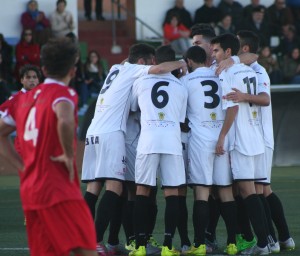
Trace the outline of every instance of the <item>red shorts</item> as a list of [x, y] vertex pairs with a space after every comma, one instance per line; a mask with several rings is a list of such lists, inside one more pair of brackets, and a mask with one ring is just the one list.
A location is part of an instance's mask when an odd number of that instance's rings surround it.
[[70, 252], [74, 249], [80, 248], [88, 250], [96, 250], [96, 235], [94, 223], [89, 209], [84, 200], [75, 200], [71, 201], [65, 201], [48, 208], [35, 210], [29, 210], [25, 211], [25, 214], [27, 222], [27, 232], [31, 256], [69, 256]]

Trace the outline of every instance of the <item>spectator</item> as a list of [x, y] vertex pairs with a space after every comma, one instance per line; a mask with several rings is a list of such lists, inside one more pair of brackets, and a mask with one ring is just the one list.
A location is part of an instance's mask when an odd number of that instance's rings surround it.
[[65, 10], [67, 4], [66, 0], [57, 0], [56, 5], [57, 7], [55, 11], [51, 14], [50, 19], [52, 31], [54, 37], [63, 37], [70, 33], [72, 33], [74, 29], [74, 22], [72, 14], [69, 11]]
[[[11, 94], [9, 89], [7, 83], [2, 77], [1, 70], [0, 73], [0, 105], [4, 102], [9, 98]], [[0, 113], [0, 118], [1, 116], [1, 111]]]
[[243, 7], [239, 2], [232, 0], [221, 0], [221, 1], [218, 6], [219, 10], [221, 11], [221, 15], [224, 17], [225, 14], [227, 14], [231, 15], [232, 19], [232, 23], [234, 27], [238, 30], [240, 25], [242, 24], [243, 16]]
[[215, 27], [220, 20], [220, 12], [218, 8], [213, 5], [213, 0], [204, 0], [204, 4], [199, 8], [196, 10], [194, 20], [194, 24], [203, 23], [208, 23], [214, 27]]
[[15, 74], [15, 78], [18, 82], [20, 80], [19, 77], [19, 71], [21, 67], [27, 64], [31, 64], [39, 67], [40, 65], [40, 46], [34, 42], [33, 37], [33, 31], [30, 29], [25, 29], [22, 33], [21, 38], [19, 42], [16, 46], [16, 59]]
[[235, 28], [233, 24], [232, 23], [232, 18], [230, 14], [225, 14], [215, 28], [215, 32], [217, 36], [222, 34], [229, 33], [235, 33]]
[[167, 11], [163, 25], [164, 24], [165, 24], [170, 20], [170, 16], [177, 15], [181, 22], [185, 27], [189, 29], [192, 25], [192, 21], [191, 14], [186, 9], [184, 6], [184, 0], [175, 0], [175, 7], [172, 8]]
[[[101, 20], [102, 21], [106, 19], [103, 16], [103, 10], [102, 5], [103, 1], [101, 0], [96, 0], [96, 4], [95, 8], [96, 18], [97, 20]], [[92, 20], [91, 14], [92, 10], [92, 0], [84, 0], [84, 4], [85, 14], [86, 19], [90, 21]]]
[[169, 20], [165, 23], [163, 27], [164, 35], [165, 39], [169, 41], [166, 43], [170, 43], [172, 48], [174, 49], [177, 54], [183, 54], [191, 45], [189, 37], [190, 35], [190, 30], [180, 22], [179, 17], [176, 14], [169, 16]]
[[258, 35], [260, 42], [261, 45], [270, 45], [270, 40], [269, 25], [265, 19], [265, 8], [258, 6], [252, 9], [252, 14], [250, 20], [244, 21], [243, 29], [252, 31]]
[[86, 62], [84, 66], [85, 82], [88, 87], [91, 94], [93, 94], [93, 93], [98, 95], [102, 87], [104, 81], [107, 74], [107, 70], [105, 68], [98, 52], [96, 51], [90, 51]]
[[36, 41], [40, 46], [46, 43], [50, 37], [51, 35], [50, 23], [43, 12], [38, 10], [38, 4], [36, 0], [30, 0], [27, 4], [27, 8], [26, 12], [23, 13], [21, 17], [21, 21], [23, 28], [23, 30], [27, 29], [31, 29], [34, 33], [34, 38], [35, 36]]
[[264, 9], [264, 19], [266, 20], [268, 19], [266, 10], [268, 9], [263, 5], [260, 4], [260, 0], [251, 0], [251, 3], [248, 5], [244, 7], [243, 12], [243, 17], [244, 21], [247, 21], [251, 19], [252, 17], [252, 13], [253, 9], [259, 7], [260, 9]]
[[274, 53], [278, 54], [281, 56], [286, 55], [290, 52], [296, 47], [300, 47], [300, 39], [296, 32], [296, 30], [294, 26], [292, 25], [287, 25], [282, 27], [282, 32], [283, 36], [280, 38], [280, 42], [278, 47], [274, 49]]
[[279, 68], [279, 65], [276, 56], [273, 56], [271, 52], [271, 50], [269, 46], [263, 46], [260, 50], [259, 52], [258, 63], [264, 67], [269, 75], [271, 84], [281, 84], [282, 82], [282, 74]]
[[282, 66], [284, 74], [284, 82], [291, 84], [300, 84], [300, 51], [299, 47], [296, 47], [292, 49], [292, 50], [289, 54], [285, 55], [283, 59], [283, 64]]
[[281, 36], [281, 27], [285, 25], [292, 24], [294, 23], [293, 15], [290, 8], [286, 6], [285, 0], [275, 0], [273, 4], [267, 9], [269, 24], [270, 22], [270, 30], [271, 36]]
[[5, 40], [3, 34], [0, 34], [0, 55], [1, 59], [0, 64], [1, 80], [2, 79], [10, 83], [12, 82], [12, 48]]

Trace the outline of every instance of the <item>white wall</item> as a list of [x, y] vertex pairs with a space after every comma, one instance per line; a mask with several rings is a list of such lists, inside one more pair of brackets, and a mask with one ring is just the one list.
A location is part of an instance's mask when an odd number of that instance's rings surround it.
[[[20, 21], [22, 13], [26, 10], [27, 0], [1, 0], [0, 19], [0, 31], [4, 36], [4, 37], [9, 39], [14, 38], [19, 38], [22, 30], [22, 26]], [[49, 14], [53, 12], [56, 8], [56, 0], [38, 0], [39, 8], [42, 11], [46, 14], [46, 17], [49, 17]], [[77, 14], [77, 0], [67, 0], [67, 8], [73, 15], [76, 29], [78, 25]], [[77, 35], [77, 28], [75, 32]]]
[[[136, 16], [152, 27], [154, 29], [162, 35], [162, 29], [161, 29], [164, 19], [166, 11], [174, 6], [175, 0], [136, 0]], [[148, 38], [157, 37], [155, 34], [148, 29], [146, 27], [142, 26], [140, 22], [136, 22], [136, 29], [137, 39], [140, 40]], [[203, 5], [204, 0], [185, 0], [185, 6], [187, 10], [189, 10], [193, 18], [196, 9]], [[260, 0], [266, 6], [270, 6], [275, 0]], [[237, 0], [244, 6], [250, 3], [250, 0]], [[219, 0], [214, 1], [215, 7], [221, 1]]]

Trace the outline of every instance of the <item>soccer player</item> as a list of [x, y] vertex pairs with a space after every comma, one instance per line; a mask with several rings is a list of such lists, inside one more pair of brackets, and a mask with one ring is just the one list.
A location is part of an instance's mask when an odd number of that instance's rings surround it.
[[14, 104], [14, 100], [12, 99], [16, 98], [37, 86], [39, 84], [42, 77], [41, 72], [39, 68], [33, 65], [27, 65], [23, 66], [20, 70], [20, 81], [23, 86], [22, 89], [15, 94], [10, 97], [7, 101], [0, 105], [0, 118], [1, 116], [1, 112], [3, 115], [3, 113], [8, 106], [9, 105]]
[[[247, 93], [243, 93], [233, 87], [234, 92], [229, 93], [226, 97], [228, 100], [232, 100], [238, 102], [247, 102], [261, 106], [260, 110], [261, 116], [261, 122], [265, 147], [265, 153], [264, 162], [265, 166], [264, 170], [267, 176], [267, 181], [257, 181], [256, 188], [257, 193], [259, 194], [265, 207], [266, 212], [269, 222], [272, 217], [278, 232], [280, 243], [276, 241], [275, 233], [272, 229], [272, 223], [269, 223], [269, 227], [274, 243], [269, 244], [271, 251], [277, 253], [282, 249], [292, 250], [295, 248], [295, 244], [289, 233], [289, 229], [285, 217], [282, 205], [280, 200], [274, 192], [272, 192], [270, 184], [271, 180], [272, 159], [273, 155], [274, 143], [273, 133], [272, 110], [270, 100], [270, 79], [264, 68], [256, 62], [255, 62], [249, 66], [256, 71], [258, 78], [258, 88], [257, 95], [252, 95]], [[257, 53], [259, 42], [258, 37], [254, 32], [242, 30], [238, 32], [237, 35], [240, 42], [240, 52], [248, 52]], [[271, 214], [267, 213], [271, 210]], [[266, 202], [264, 197], [266, 197]]]
[[[255, 189], [254, 180], [263, 180], [267, 178], [261, 174], [260, 178], [255, 176], [255, 172], [261, 168], [258, 164], [264, 156], [264, 145], [259, 118], [259, 113], [257, 105], [246, 103], [236, 103], [222, 98], [222, 106], [226, 113], [225, 119], [216, 146], [216, 154], [223, 155], [226, 151], [224, 145], [226, 136], [231, 128], [235, 136], [229, 140], [229, 147], [231, 160], [233, 179], [236, 180], [240, 193], [245, 203], [248, 214], [255, 233], [257, 237], [257, 245], [243, 251], [242, 254], [255, 254], [262, 255], [269, 254], [269, 250], [267, 236], [267, 231], [263, 219], [264, 215], [264, 211]], [[222, 89], [222, 96], [226, 96], [230, 91], [231, 93], [233, 86], [243, 92], [248, 92], [252, 94], [256, 94], [257, 88], [257, 76], [254, 70], [247, 66], [242, 64], [236, 64], [221, 73], [219, 77]], [[225, 34], [215, 37], [211, 42], [212, 46], [213, 56], [218, 63], [238, 53], [240, 46], [238, 38], [231, 34]]]
[[[146, 224], [149, 217], [148, 212], [150, 187], [156, 186], [156, 176], [158, 168], [166, 202], [165, 215], [165, 236], [161, 253], [162, 256], [166, 256], [179, 255], [179, 252], [174, 249], [172, 245], [172, 239], [176, 228], [178, 213], [178, 187], [185, 184], [185, 173], [182, 152], [180, 122], [184, 122], [186, 112], [187, 92], [179, 80], [170, 73], [162, 75], [150, 75], [142, 77], [135, 81], [132, 92], [132, 103], [131, 107], [132, 111], [141, 110], [141, 132], [138, 144], [136, 161], [135, 180], [137, 186], [135, 210], [134, 214], [135, 224], [136, 249], [129, 254], [131, 256], [140, 255], [138, 256], [146, 255], [146, 233], [147, 229]], [[175, 60], [175, 51], [169, 46], [162, 46], [157, 49], [155, 57], [157, 63], [161, 63]]]
[[[191, 129], [189, 137], [189, 163], [187, 184], [193, 186], [195, 199], [193, 210], [194, 238], [194, 244], [189, 253], [195, 255], [205, 255], [207, 251], [205, 243], [205, 233], [209, 220], [209, 206], [208, 202], [211, 186], [216, 185], [218, 192], [218, 196], [221, 201], [220, 207], [222, 215], [226, 225], [228, 235], [226, 253], [230, 255], [236, 254], [237, 250], [235, 238], [237, 225], [236, 220], [236, 206], [232, 191], [232, 177], [230, 168], [228, 151], [220, 156], [216, 156], [215, 151], [218, 136], [221, 130], [225, 115], [221, 105], [221, 93], [219, 80], [214, 71], [206, 65], [206, 54], [204, 49], [197, 46], [193, 46], [186, 52], [185, 57], [190, 73], [182, 78], [183, 83], [186, 87], [188, 91], [188, 97], [187, 116], [190, 122], [189, 125]], [[228, 148], [228, 140], [226, 137], [226, 148]]]
[[[20, 170], [21, 187], [20, 189], [22, 204], [27, 221], [27, 230], [30, 252], [32, 256], [45, 255], [68, 255], [72, 252], [77, 255], [96, 256], [96, 236], [93, 221], [88, 208], [81, 194], [75, 161], [76, 143], [77, 108], [78, 98], [76, 92], [67, 86], [69, 82], [76, 72], [74, 67], [78, 57], [78, 47], [66, 38], [51, 40], [43, 47], [41, 54], [42, 69], [47, 79], [40, 85], [19, 97], [15, 104], [7, 109], [6, 113], [0, 121], [0, 142], [1, 154], [8, 158], [12, 164]], [[8, 136], [13, 130], [17, 130], [23, 161], [11, 145]]]
[[94, 117], [88, 129], [87, 134], [83, 163], [82, 181], [87, 183], [87, 189], [85, 197], [90, 209], [95, 208], [96, 199], [100, 192], [101, 181], [105, 180], [106, 184], [106, 190], [98, 206], [96, 220], [96, 227], [98, 247], [98, 253], [106, 254], [106, 249], [102, 242], [104, 234], [109, 224], [111, 217], [116, 210], [116, 204], [122, 192], [122, 186], [125, 179], [126, 169], [125, 136], [127, 119], [129, 111], [129, 98], [133, 82], [140, 77], [149, 74], [160, 74], [169, 72], [175, 69], [186, 69], [186, 64], [181, 61], [175, 61], [164, 63], [157, 65], [152, 65], [155, 52], [153, 47], [145, 44], [135, 44], [130, 49], [128, 60], [124, 65], [113, 65], [105, 81], [97, 100]]

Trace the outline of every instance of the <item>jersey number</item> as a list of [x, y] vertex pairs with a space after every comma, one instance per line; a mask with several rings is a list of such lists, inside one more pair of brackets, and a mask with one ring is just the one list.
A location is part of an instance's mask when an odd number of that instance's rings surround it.
[[[251, 84], [253, 88], [253, 95], [256, 95], [256, 78], [254, 77], [248, 78], [250, 77], [245, 77], [243, 80], [244, 84], [246, 84], [247, 88], [247, 92], [248, 94], [252, 94], [251, 88]], [[249, 103], [250, 107], [252, 107], [252, 103]]]
[[109, 73], [109, 76], [106, 78], [105, 83], [105, 88], [103, 88], [100, 92], [100, 94], [104, 94], [110, 87], [113, 81], [117, 76], [120, 71], [118, 70], [113, 71], [110, 75]]
[[219, 104], [220, 102], [220, 98], [218, 94], [216, 94], [218, 90], [218, 85], [215, 81], [211, 80], [205, 80], [201, 82], [202, 87], [203, 86], [210, 86], [211, 88], [211, 90], [207, 91], [204, 92], [204, 95], [212, 98], [212, 102], [209, 103], [207, 102], [204, 103], [204, 107], [208, 109], [212, 109], [216, 108]]
[[36, 146], [37, 142], [38, 132], [39, 132], [37, 128], [36, 127], [36, 117], [35, 119], [36, 113], [36, 107], [32, 107], [30, 111], [25, 124], [25, 131], [23, 137], [24, 140], [27, 141], [31, 140], [33, 141], [33, 145]]
[[[155, 84], [152, 89], [151, 94], [152, 104], [153, 102], [154, 106], [160, 109], [165, 107], [167, 104], [169, 100], [169, 96], [167, 92], [164, 90], [160, 90], [158, 89], [162, 86], [168, 86], [169, 84], [169, 83], [164, 81], [160, 81]], [[159, 101], [158, 97], [163, 98]]]

